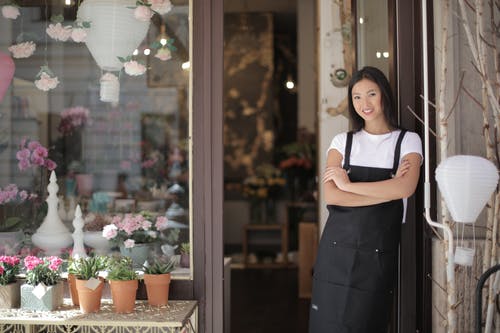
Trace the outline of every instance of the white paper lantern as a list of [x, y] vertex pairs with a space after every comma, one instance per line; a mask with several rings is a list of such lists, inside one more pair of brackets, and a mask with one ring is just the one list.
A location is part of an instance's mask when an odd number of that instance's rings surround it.
[[134, 17], [134, 10], [128, 7], [135, 7], [137, 1], [133, 0], [85, 0], [79, 7], [77, 15], [78, 19], [82, 21], [89, 21], [91, 25], [85, 42], [90, 52], [101, 69], [114, 72], [118, 71], [124, 66], [117, 57], [126, 57], [131, 55], [144, 39], [148, 30], [150, 22], [140, 21]]
[[462, 223], [474, 223], [497, 185], [499, 176], [497, 168], [493, 163], [486, 159], [481, 157], [468, 155], [458, 155], [446, 159], [440, 163], [436, 170], [436, 178], [439, 188], [454, 221]]

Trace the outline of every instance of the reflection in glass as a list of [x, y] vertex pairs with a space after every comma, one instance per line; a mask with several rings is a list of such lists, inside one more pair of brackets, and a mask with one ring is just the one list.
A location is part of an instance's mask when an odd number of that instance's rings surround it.
[[360, 68], [367, 65], [376, 67], [383, 71], [389, 78], [389, 57], [391, 56], [389, 48], [389, 29], [388, 4], [388, 0], [358, 0], [356, 9], [357, 17], [356, 21], [357, 27], [357, 67]]
[[[20, 17], [14, 19], [0, 18], [0, 51], [14, 60], [15, 72], [9, 88], [0, 103], [0, 229], [5, 223], [7, 213], [24, 217], [24, 223], [18, 227], [30, 234], [34, 233], [43, 219], [43, 204], [48, 177], [48, 165], [32, 164], [20, 171], [20, 146], [35, 142], [48, 149], [48, 158], [57, 164], [55, 168], [59, 187], [59, 214], [70, 229], [76, 205], [80, 205], [89, 222], [97, 215], [107, 216], [120, 213], [137, 213], [144, 209], [160, 216], [166, 216], [167, 209], [174, 204], [181, 206], [186, 216], [180, 221], [171, 221], [183, 226], [171, 224], [163, 233], [158, 249], [167, 242], [177, 242], [169, 245], [179, 248], [181, 243], [189, 243], [189, 148], [190, 97], [189, 50], [189, 1], [177, 1], [169, 11], [166, 5], [144, 21], [144, 13], [139, 12], [135, 1], [86, 0], [74, 3], [31, 1], [29, 5], [19, 7]], [[22, 190], [39, 196], [30, 204], [29, 217], [11, 208], [18, 203]], [[5, 196], [12, 188], [8, 184], [15, 184], [19, 194], [16, 200], [6, 201]], [[182, 196], [172, 195], [168, 189], [175, 185], [186, 191]], [[107, 14], [108, 10], [113, 10], [116, 15]], [[98, 218], [100, 224], [106, 218]], [[181, 255], [178, 249], [173, 255]], [[41, 158], [30, 154], [35, 160]], [[131, 6], [124, 6], [129, 1]]]

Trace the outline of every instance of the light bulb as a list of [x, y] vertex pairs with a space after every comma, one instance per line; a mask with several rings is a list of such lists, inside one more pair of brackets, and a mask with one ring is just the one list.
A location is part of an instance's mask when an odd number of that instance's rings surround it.
[[377, 51], [376, 53], [376, 57], [379, 58], [381, 58], [381, 52]]
[[136, 49], [133, 51], [133, 55], [135, 56], [138, 55], [139, 52], [138, 49]]
[[190, 62], [188, 61], [183, 63], [182, 62], [181, 68], [184, 70], [188, 70], [190, 67]]
[[165, 38], [161, 38], [160, 40], [160, 44], [163, 46], [165, 46], [167, 43], [167, 39]]
[[147, 49], [144, 49], [143, 53], [145, 54], [143, 55], [147, 55], [146, 56], [150, 54], [151, 52], [152, 51], [148, 48], [146, 48]]
[[383, 51], [383, 57], [385, 58], [389, 58], [389, 52], [385, 51], [384, 53]]

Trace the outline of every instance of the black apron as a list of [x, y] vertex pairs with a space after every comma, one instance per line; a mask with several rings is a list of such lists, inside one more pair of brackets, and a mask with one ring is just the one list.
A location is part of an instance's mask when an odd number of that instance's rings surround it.
[[[313, 287], [309, 323], [309, 333], [387, 333], [393, 298], [393, 292], [397, 275], [398, 250], [403, 213], [403, 201], [401, 199], [379, 204], [359, 207], [348, 207], [328, 205], [329, 215], [319, 245], [317, 258], [314, 268]], [[405, 131], [401, 130], [395, 149], [393, 169], [366, 167], [350, 165], [350, 157], [353, 133], [349, 132], [347, 137], [343, 169], [350, 170], [349, 175], [351, 182], [370, 182], [388, 179], [395, 175], [399, 164], [400, 147]]]

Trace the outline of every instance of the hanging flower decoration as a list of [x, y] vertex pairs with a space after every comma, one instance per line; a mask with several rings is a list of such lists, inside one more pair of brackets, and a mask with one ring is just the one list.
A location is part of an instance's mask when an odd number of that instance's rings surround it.
[[145, 65], [135, 60], [133, 60], [131, 56], [129, 56], [125, 58], [121, 57], [117, 57], [124, 65], [124, 67], [125, 73], [131, 76], [139, 76], [145, 73], [147, 69]]
[[157, 51], [154, 57], [157, 58], [162, 61], [166, 61], [172, 58], [172, 56], [171, 52], [176, 51], [177, 49], [173, 44], [175, 40], [172, 38], [166, 38], [159, 41], [156, 41], [150, 44], [150, 48], [152, 49], [156, 49]]
[[161, 15], [165, 14], [171, 11], [173, 7], [170, 0], [150, 0], [151, 8], [151, 10]]
[[57, 76], [52, 72], [48, 66], [41, 66], [41, 68], [39, 72], [36, 77], [36, 79], [34, 82], [37, 88], [43, 91], [48, 91], [52, 89], [56, 88], [59, 83]]
[[7, 49], [13, 54], [13, 58], [27, 58], [31, 56], [35, 51], [36, 49], [36, 44], [31, 41], [27, 41], [29, 42], [24, 42], [12, 45]]
[[9, 5], [2, 6], [2, 14], [4, 18], [11, 19], [16, 19], [20, 14], [19, 6], [11, 4]]
[[75, 107], [67, 108], [61, 112], [61, 120], [58, 126], [58, 130], [64, 135], [69, 135], [78, 130], [82, 128], [86, 125], [91, 123], [90, 114], [90, 109], [80, 106]]
[[137, 20], [146, 22], [150, 20], [154, 13], [149, 7], [150, 5], [145, 4], [143, 5], [138, 5], [134, 10], [134, 16]]
[[75, 21], [72, 28], [71, 34], [71, 38], [73, 41], [78, 43], [85, 42], [88, 34], [87, 33], [88, 29], [90, 29], [90, 22], [85, 21], [81, 22], [79, 21]]
[[64, 21], [64, 17], [61, 15], [55, 15], [50, 18], [52, 23], [46, 28], [46, 33], [53, 39], [60, 41], [66, 41], [71, 37], [72, 33], [72, 26], [66, 25], [68, 26], [63, 26], [62, 23]]
[[50, 171], [54, 170], [58, 166], [55, 162], [48, 158], [48, 149], [35, 140], [31, 140], [23, 139], [21, 142], [19, 151], [17, 151], [16, 156], [18, 163], [18, 167], [21, 172], [29, 168], [34, 167], [46, 167]]

